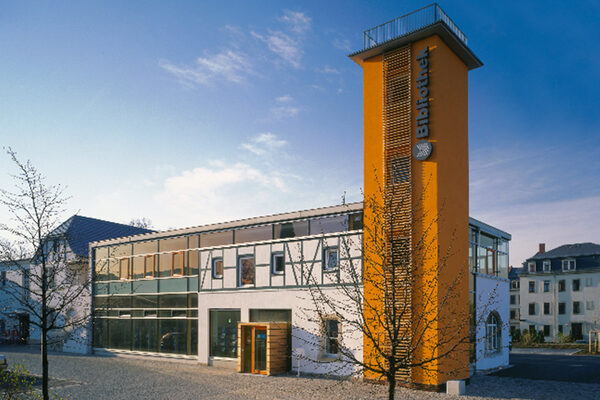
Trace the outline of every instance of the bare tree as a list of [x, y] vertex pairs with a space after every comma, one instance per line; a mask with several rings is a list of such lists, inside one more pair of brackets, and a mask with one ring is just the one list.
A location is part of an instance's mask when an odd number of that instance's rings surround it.
[[[414, 200], [408, 192], [395, 197], [384, 193], [378, 198], [365, 198], [364, 206], [365, 223], [361, 242], [348, 237], [342, 238], [340, 252], [347, 254], [362, 252], [362, 264], [351, 257], [339, 262], [339, 277], [337, 282], [326, 284], [314, 276], [310, 264], [305, 268], [306, 278], [310, 283], [310, 306], [303, 310], [303, 315], [316, 330], [310, 337], [315, 339], [311, 346], [323, 346], [322, 338], [327, 336], [325, 318], [334, 317], [346, 331], [356, 332], [364, 338], [363, 354], [344, 344], [343, 335], [332, 339], [339, 355], [340, 369], [352, 365], [354, 370], [368, 378], [387, 382], [389, 400], [393, 399], [397, 382], [411, 385], [410, 376], [415, 371], [424, 376], [451, 364], [457, 354], [463, 360], [472, 340], [470, 322], [476, 324], [466, 304], [462, 307], [455, 307], [457, 303], [468, 301], [463, 282], [468, 279], [467, 260], [464, 260], [464, 268], [456, 272], [452, 267], [453, 245], [441, 250], [437, 244], [439, 216], [430, 216], [421, 206], [423, 199]], [[421, 225], [419, 234], [414, 234], [415, 223]], [[448, 312], [456, 313], [452, 318], [448, 318]], [[428, 266], [435, 265], [434, 271]], [[437, 340], [430, 340], [433, 335]]]
[[[7, 152], [17, 169], [17, 173], [13, 175], [14, 187], [10, 190], [0, 188], [0, 202], [10, 214], [10, 222], [0, 224], [0, 229], [6, 237], [0, 242], [0, 260], [22, 276], [23, 280], [15, 279], [10, 284], [3, 287], [3, 294], [15, 302], [30, 315], [30, 323], [39, 330], [41, 341], [42, 375], [42, 392], [44, 400], [49, 398], [48, 386], [49, 376], [48, 350], [53, 341], [64, 340], [64, 336], [77, 329], [82, 329], [89, 321], [89, 307], [86, 303], [90, 297], [91, 275], [87, 265], [87, 260], [77, 256], [69, 250], [69, 230], [60, 224], [67, 199], [62, 186], [46, 184], [46, 180], [30, 161], [21, 162], [14, 151], [9, 148]], [[21, 262], [26, 258], [31, 262]]]
[[153, 227], [152, 222], [149, 218], [143, 217], [139, 218], [135, 218], [131, 219], [128, 225], [140, 228], [148, 229], [152, 229]]

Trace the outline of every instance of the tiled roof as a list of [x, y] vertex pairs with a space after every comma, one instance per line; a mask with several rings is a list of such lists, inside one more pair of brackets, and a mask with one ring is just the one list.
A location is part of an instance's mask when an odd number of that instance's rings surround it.
[[538, 253], [532, 257], [527, 260], [539, 260], [557, 258], [575, 257], [585, 255], [600, 255], [600, 245], [594, 243], [588, 242], [586, 243], [582, 243], [568, 244], [560, 246], [556, 248], [543, 253]]
[[78, 215], [74, 215], [63, 223], [51, 233], [48, 237], [60, 237], [64, 238], [68, 241], [71, 251], [80, 256], [87, 257], [89, 244], [90, 242], [140, 234], [155, 232], [151, 230], [132, 226]]

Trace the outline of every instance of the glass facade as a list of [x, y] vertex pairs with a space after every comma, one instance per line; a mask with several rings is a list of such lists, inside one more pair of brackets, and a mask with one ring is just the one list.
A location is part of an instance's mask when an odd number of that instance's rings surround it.
[[493, 235], [483, 231], [477, 226], [471, 224], [469, 236], [470, 240], [469, 247], [469, 263], [471, 271], [486, 274], [508, 278], [508, 266], [509, 262], [508, 253], [508, 240], [502, 237]]

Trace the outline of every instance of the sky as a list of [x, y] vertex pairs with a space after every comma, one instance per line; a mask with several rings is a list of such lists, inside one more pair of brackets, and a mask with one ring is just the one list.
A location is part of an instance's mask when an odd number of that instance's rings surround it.
[[[422, 1], [176, 1], [33, 2], [4, 0], [0, 4], [0, 146], [13, 148], [21, 159], [30, 159], [51, 184], [64, 184], [70, 197], [67, 212], [125, 223], [134, 218], [149, 218], [156, 229], [176, 228], [324, 206], [362, 200], [362, 69], [346, 56], [361, 48], [363, 31], [429, 4]], [[438, 3], [469, 38], [469, 46], [485, 65], [469, 73], [470, 215], [512, 234], [510, 264], [519, 266], [543, 241], [549, 249], [567, 243], [600, 241], [600, 119], [598, 94], [600, 87], [600, 47], [597, 34], [600, 6], [597, 1], [522, 1], [516, 2], [442, 1]], [[8, 157], [0, 154], [0, 187], [10, 189], [15, 170]], [[9, 217], [0, 209], [0, 221]]]

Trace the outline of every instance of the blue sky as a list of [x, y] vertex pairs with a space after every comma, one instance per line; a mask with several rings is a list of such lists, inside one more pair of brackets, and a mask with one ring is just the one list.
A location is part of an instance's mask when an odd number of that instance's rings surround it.
[[[159, 230], [340, 203], [343, 193], [349, 202], [362, 199], [362, 70], [345, 56], [362, 45], [362, 31], [428, 4], [420, 1], [386, 2], [345, 1], [309, 2], [272, 1], [172, 2], [39, 2], [4, 1], [0, 10], [0, 145], [12, 147], [23, 158], [31, 159], [50, 181], [68, 186], [70, 212], [121, 222], [137, 217], [149, 217]], [[481, 2], [442, 1], [441, 6], [469, 38], [469, 45], [485, 65], [470, 73], [469, 114], [470, 156], [470, 215], [512, 233], [511, 263], [517, 265], [535, 252], [538, 242], [546, 242], [549, 248], [578, 241], [600, 242], [600, 120], [598, 110], [600, 58], [596, 24], [600, 19], [600, 5], [595, 1]], [[12, 167], [7, 157], [0, 157], [0, 188], [9, 186]]]

